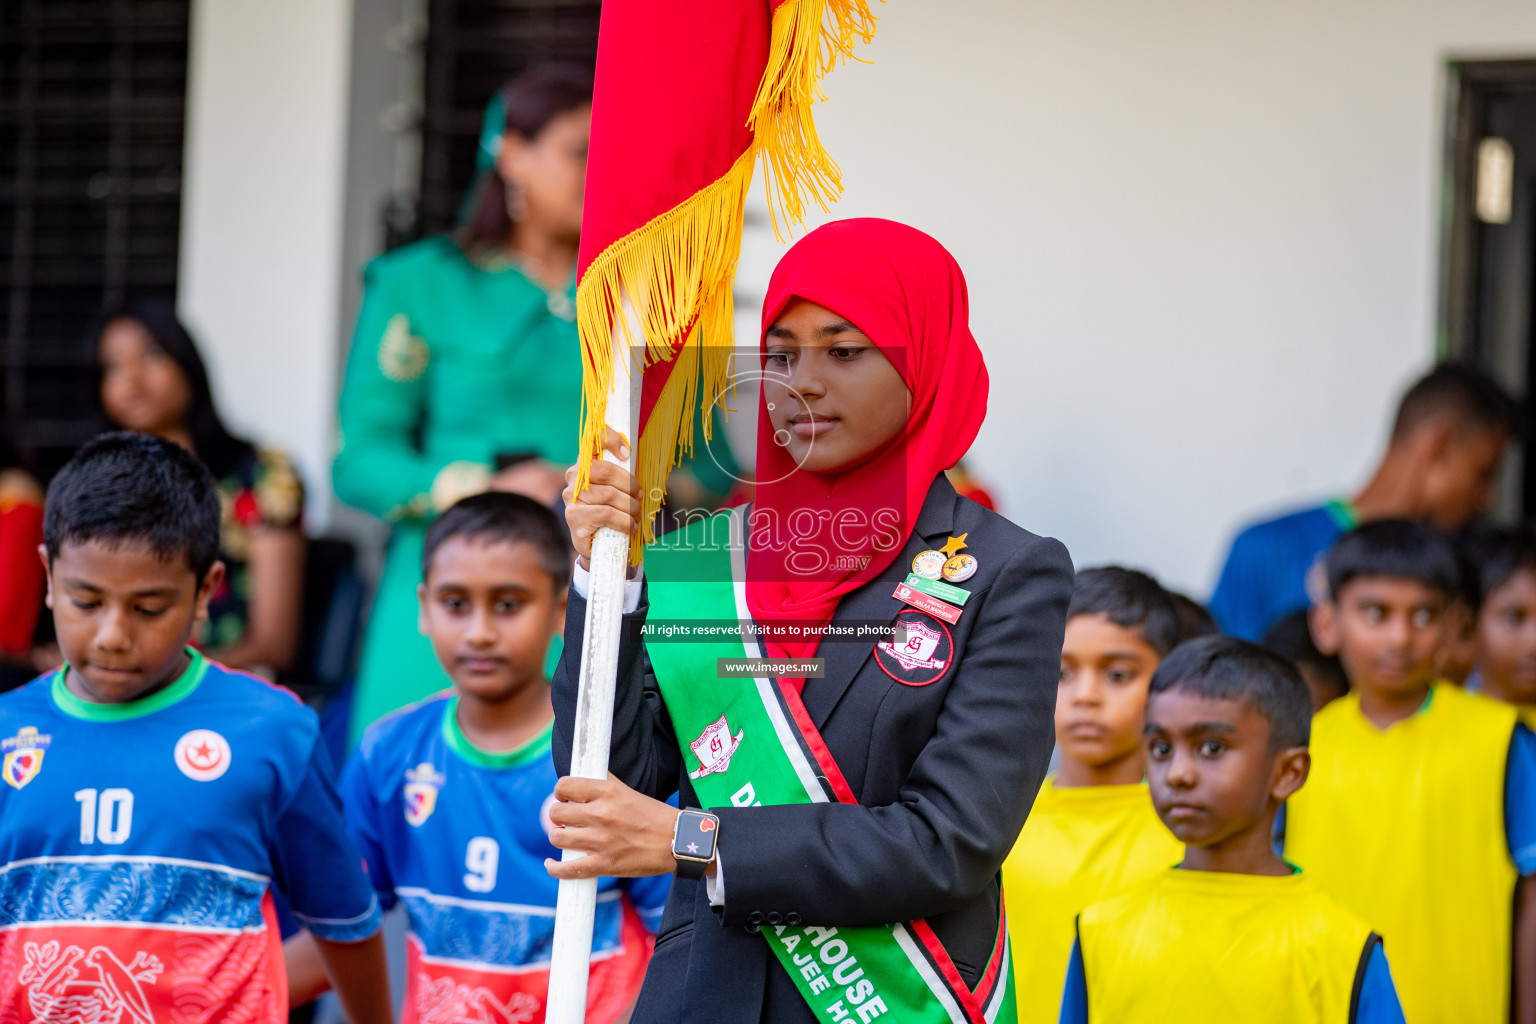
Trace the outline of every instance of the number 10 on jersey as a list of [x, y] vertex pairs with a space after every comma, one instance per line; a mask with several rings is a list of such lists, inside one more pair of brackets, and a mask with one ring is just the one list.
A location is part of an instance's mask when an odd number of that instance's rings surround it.
[[126, 788], [110, 788], [100, 791], [94, 788], [78, 790], [73, 797], [81, 805], [80, 838], [82, 844], [89, 845], [98, 842], [111, 845], [122, 844], [128, 839], [132, 824], [133, 794]]

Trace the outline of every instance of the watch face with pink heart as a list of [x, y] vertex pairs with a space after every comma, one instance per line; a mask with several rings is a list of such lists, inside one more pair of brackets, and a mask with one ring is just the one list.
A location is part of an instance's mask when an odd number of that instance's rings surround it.
[[718, 823], [714, 816], [703, 812], [686, 810], [679, 813], [676, 825], [672, 850], [675, 858], [679, 860], [679, 871], [696, 878], [695, 872], [702, 872], [702, 865], [714, 858], [715, 840], [713, 833], [718, 829]]

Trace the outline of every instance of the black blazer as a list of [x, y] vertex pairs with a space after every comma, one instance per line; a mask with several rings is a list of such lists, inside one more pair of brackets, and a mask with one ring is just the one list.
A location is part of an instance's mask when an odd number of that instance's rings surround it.
[[[904, 685], [883, 664], [916, 679], [932, 673], [923, 668], [909, 673], [868, 644], [824, 643], [825, 678], [806, 680], [803, 701], [859, 802], [716, 809], [726, 905], [711, 909], [704, 881], [675, 880], [659, 930], [654, 954], [633, 1019], [636, 1024], [780, 1024], [815, 1020], [763, 939], [748, 928], [757, 923], [864, 926], [926, 918], [946, 946], [968, 986], [975, 984], [996, 939], [999, 867], [1015, 841], [1045, 774], [1053, 742], [1053, 712], [1073, 567], [1062, 544], [1035, 536], [957, 493], [942, 474], [932, 484], [906, 548], [880, 577], [844, 597], [833, 620], [891, 620], [908, 607], [891, 595], [918, 552], [962, 533], [979, 569], [963, 586], [973, 594], [950, 631], [954, 662], [930, 685]], [[662, 800], [679, 790], [682, 807], [698, 805], [643, 644], [631, 644], [628, 620], [619, 659], [610, 770], [630, 787]], [[553, 682], [555, 761], [561, 775], [568, 773], [586, 601], [572, 591], [563, 654]], [[644, 602], [628, 619], [644, 619]]]

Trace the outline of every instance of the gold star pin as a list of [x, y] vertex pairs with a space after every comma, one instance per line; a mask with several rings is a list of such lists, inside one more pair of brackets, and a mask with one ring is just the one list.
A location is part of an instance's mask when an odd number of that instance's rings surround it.
[[946, 559], [954, 555], [959, 551], [967, 546], [965, 542], [968, 535], [968, 532], [957, 537], [951, 536], [941, 549], [946, 557]]

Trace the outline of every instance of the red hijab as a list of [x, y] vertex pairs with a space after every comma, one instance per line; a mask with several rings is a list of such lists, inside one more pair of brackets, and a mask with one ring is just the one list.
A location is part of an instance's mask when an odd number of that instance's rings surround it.
[[[858, 466], [839, 474], [819, 475], [798, 469], [789, 453], [775, 442], [765, 400], [760, 401], [756, 475], [751, 541], [746, 566], [746, 600], [754, 619], [765, 626], [790, 621], [824, 629], [842, 597], [884, 572], [905, 547], [934, 478], [967, 453], [985, 417], [989, 375], [969, 326], [967, 288], [960, 266], [935, 239], [911, 227], [884, 219], [851, 219], [826, 224], [796, 243], [776, 266], [764, 303], [760, 341], [793, 299], [803, 299], [833, 311], [862, 330], [897, 369], [913, 398], [906, 428], [889, 446]], [[818, 630], [805, 640], [767, 639], [763, 645], [770, 657], [811, 657], [819, 644]], [[807, 565], [806, 551], [847, 557], [828, 565]], [[768, 533], [774, 523], [793, 541], [775, 544]], [[874, 529], [846, 526], [868, 521], [878, 510], [880, 517]]]

